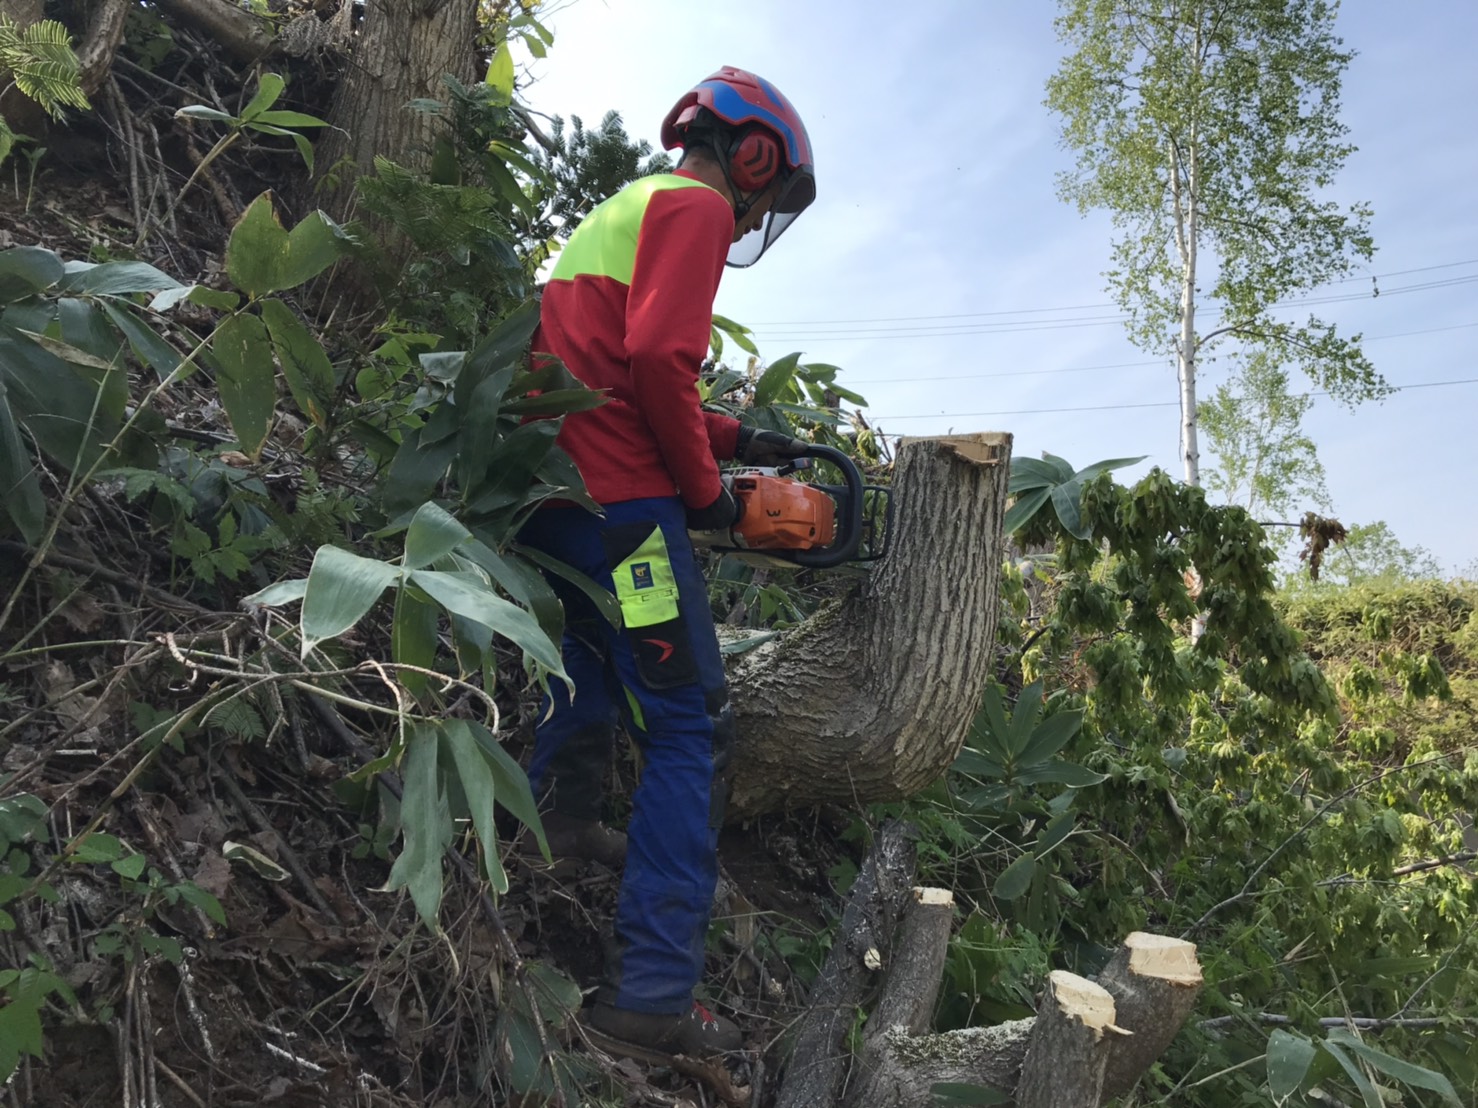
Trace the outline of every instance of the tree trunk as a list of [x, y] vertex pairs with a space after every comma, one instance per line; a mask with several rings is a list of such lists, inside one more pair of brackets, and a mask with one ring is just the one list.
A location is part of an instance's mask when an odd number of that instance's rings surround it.
[[315, 151], [315, 171], [319, 181], [325, 183], [321, 204], [335, 218], [347, 218], [352, 211], [354, 181], [371, 171], [377, 154], [416, 169], [428, 163], [437, 125], [436, 118], [406, 107], [417, 98], [446, 99], [443, 77], [450, 74], [470, 84], [474, 79], [477, 0], [366, 0], [363, 19], [352, 42], [350, 58], [328, 117], [331, 125]]
[[742, 816], [789, 806], [826, 802], [869, 803], [910, 796], [938, 778], [957, 756], [990, 672], [999, 605], [998, 590], [1003, 548], [1001, 525], [1006, 503], [1011, 437], [1004, 433], [907, 439], [899, 446], [893, 484], [894, 512], [887, 556], [851, 594], [820, 612], [795, 631], [739, 657], [730, 674], [738, 731], [737, 771], [730, 811]]
[[1098, 1108], [1110, 1049], [1110, 1034], [1124, 1032], [1115, 1025], [1115, 1001], [1104, 988], [1067, 971], [1052, 971], [1042, 996], [1016, 1088], [1016, 1101], [1019, 1108]]
[[[45, 121], [45, 113], [40, 107], [12, 84], [12, 73], [0, 65], [0, 120], [4, 120], [13, 131], [23, 134], [30, 133], [34, 136]], [[0, 0], [0, 13], [8, 17], [22, 30], [43, 18], [43, 0]]]

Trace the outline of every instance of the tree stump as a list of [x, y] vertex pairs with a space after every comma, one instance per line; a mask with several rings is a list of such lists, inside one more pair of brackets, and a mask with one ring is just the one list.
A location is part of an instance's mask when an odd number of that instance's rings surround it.
[[1115, 1002], [1106, 989], [1074, 974], [1053, 970], [1042, 995], [1014, 1096], [1019, 1108], [1098, 1108], [1113, 1033], [1130, 1034], [1115, 1025]]
[[906, 440], [899, 447], [892, 485], [894, 505], [888, 553], [851, 594], [817, 613], [796, 630], [738, 657], [729, 674], [738, 731], [731, 815], [739, 817], [790, 806], [830, 802], [851, 804], [895, 800], [913, 794], [937, 779], [952, 762], [977, 711], [991, 664], [997, 623], [1011, 436], [982, 433]]

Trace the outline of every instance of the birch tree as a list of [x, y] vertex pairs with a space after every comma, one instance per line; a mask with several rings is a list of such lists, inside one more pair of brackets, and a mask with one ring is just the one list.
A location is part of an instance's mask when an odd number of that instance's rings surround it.
[[1058, 35], [1071, 51], [1047, 85], [1047, 105], [1062, 117], [1062, 140], [1079, 155], [1075, 168], [1059, 177], [1059, 194], [1082, 210], [1107, 209], [1117, 230], [1108, 278], [1136, 346], [1176, 359], [1181, 405], [1180, 445], [1186, 482], [1200, 485], [1196, 384], [1198, 366], [1217, 344], [1230, 341], [1264, 352], [1274, 365], [1295, 367], [1347, 405], [1389, 391], [1361, 349], [1359, 334], [1345, 336], [1314, 315], [1294, 321], [1288, 301], [1349, 273], [1373, 254], [1368, 205], [1343, 205], [1329, 197], [1337, 173], [1354, 149], [1339, 118], [1341, 78], [1353, 55], [1334, 32], [1338, 4], [1324, 0], [1061, 0]]

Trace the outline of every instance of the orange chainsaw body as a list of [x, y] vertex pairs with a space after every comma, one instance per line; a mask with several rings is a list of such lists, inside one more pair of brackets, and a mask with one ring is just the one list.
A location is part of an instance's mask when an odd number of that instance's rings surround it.
[[835, 538], [837, 504], [828, 493], [800, 481], [763, 472], [736, 473], [732, 478], [731, 492], [743, 505], [742, 519], [731, 529], [732, 542], [743, 549], [801, 551], [830, 546]]

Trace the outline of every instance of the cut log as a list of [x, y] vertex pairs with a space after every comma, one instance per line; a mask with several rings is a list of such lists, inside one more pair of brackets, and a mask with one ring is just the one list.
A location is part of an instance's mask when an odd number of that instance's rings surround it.
[[1038, 1009], [1016, 1088], [1017, 1108], [1098, 1108], [1113, 1034], [1131, 1034], [1116, 1026], [1114, 998], [1103, 987], [1061, 969], [1050, 973]]
[[899, 1026], [910, 1034], [921, 1034], [931, 1026], [954, 920], [954, 899], [949, 889], [915, 887], [901, 926], [882, 992], [867, 1024], [864, 1049], [888, 1030]]
[[[1128, 1091], [1162, 1053], [1188, 1018], [1200, 988], [1201, 975], [1193, 944], [1152, 934], [1133, 933], [1094, 983], [1060, 971], [1052, 975], [1037, 1017], [986, 1028], [973, 1028], [937, 1034], [912, 1034], [901, 1024], [866, 1036], [861, 1080], [841, 1103], [867, 1104], [870, 1108], [905, 1108], [934, 1102], [930, 1089], [940, 1083], [987, 1087], [1014, 1096], [1020, 1108], [1034, 1104], [1065, 1108], [1076, 1105], [1096, 1106]], [[1105, 1029], [1100, 1045], [1089, 1032], [1099, 1025]]]
[[873, 988], [880, 969], [889, 962], [891, 938], [913, 879], [915, 859], [911, 827], [895, 822], [882, 826], [854, 884], [833, 945], [811, 991], [806, 1010], [798, 1022], [793, 1049], [776, 1102], [776, 1108], [812, 1108], [834, 1104], [849, 1061], [843, 1042], [867, 993]]
[[1163, 1053], [1193, 1011], [1203, 982], [1194, 944], [1179, 939], [1148, 933], [1132, 932], [1096, 980], [1113, 996], [1120, 1026], [1134, 1028], [1133, 1038], [1115, 1043], [1104, 1077], [1103, 1095], [1107, 1099], [1125, 1094]]
[[894, 505], [888, 553], [850, 595], [816, 614], [800, 628], [737, 658], [729, 675], [737, 723], [736, 778], [730, 804], [731, 817], [826, 801], [853, 804], [896, 800], [935, 782], [956, 757], [990, 674], [997, 622], [1011, 436], [984, 433], [905, 440], [899, 447], [892, 485]]

